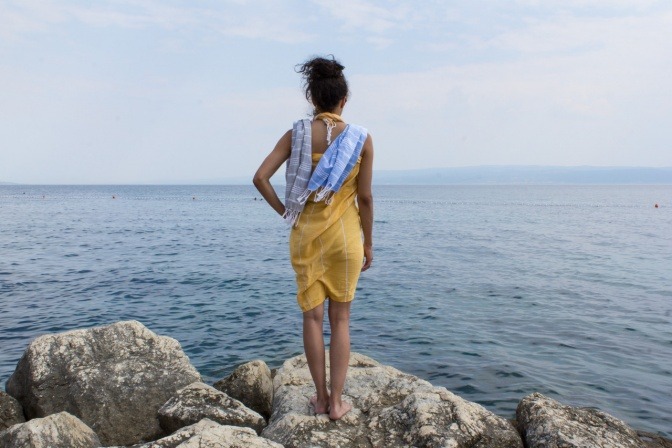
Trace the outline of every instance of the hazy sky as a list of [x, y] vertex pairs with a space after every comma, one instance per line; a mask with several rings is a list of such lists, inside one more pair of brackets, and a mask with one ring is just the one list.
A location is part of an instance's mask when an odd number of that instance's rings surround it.
[[284, 131], [309, 112], [294, 66], [311, 55], [333, 53], [345, 65], [352, 92], [343, 118], [368, 127], [374, 139], [377, 170], [478, 165], [537, 165], [672, 166], [672, 3], [668, 0], [494, 0], [430, 1], [317, 0], [309, 1], [255, 0], [179, 1], [156, 0], [84, 1], [1, 0], [0, 5], [0, 180], [30, 183], [159, 183], [169, 181], [214, 180], [234, 176], [250, 176]]

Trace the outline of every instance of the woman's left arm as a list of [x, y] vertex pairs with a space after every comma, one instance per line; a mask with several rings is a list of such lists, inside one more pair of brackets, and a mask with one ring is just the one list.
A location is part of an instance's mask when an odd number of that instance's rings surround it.
[[276, 193], [270, 182], [270, 178], [274, 175], [283, 163], [290, 157], [291, 151], [291, 144], [292, 132], [290, 129], [280, 138], [275, 147], [262, 163], [254, 176], [253, 181], [254, 185], [272, 208], [282, 216], [285, 212], [285, 206], [279, 198]]
[[364, 239], [363, 243], [364, 255], [365, 260], [361, 271], [366, 271], [370, 267], [373, 260], [373, 209], [372, 180], [372, 173], [374, 150], [371, 135], [369, 134], [364, 144], [358, 179], [357, 196], [361, 226]]

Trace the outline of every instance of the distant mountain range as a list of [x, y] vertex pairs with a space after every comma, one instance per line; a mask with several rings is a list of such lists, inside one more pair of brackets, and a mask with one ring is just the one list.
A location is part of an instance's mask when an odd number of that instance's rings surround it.
[[602, 184], [672, 184], [672, 167], [659, 168], [639, 167], [593, 167], [589, 166], [573, 167], [538, 166], [479, 166], [475, 167], [437, 168], [415, 170], [387, 171], [380, 171], [374, 172], [374, 183], [383, 185], [402, 184], [432, 185], [453, 184]]

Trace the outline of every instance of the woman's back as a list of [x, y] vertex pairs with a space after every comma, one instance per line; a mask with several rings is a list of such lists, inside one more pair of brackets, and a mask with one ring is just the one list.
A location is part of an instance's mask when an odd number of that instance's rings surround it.
[[[325, 152], [329, 145], [327, 141], [327, 126], [322, 120], [317, 120], [312, 122], [311, 130], [312, 142], [311, 142], [313, 154], [322, 154]], [[330, 141], [333, 142], [346, 128], [347, 124], [343, 122], [336, 122], [334, 127], [331, 132]]]

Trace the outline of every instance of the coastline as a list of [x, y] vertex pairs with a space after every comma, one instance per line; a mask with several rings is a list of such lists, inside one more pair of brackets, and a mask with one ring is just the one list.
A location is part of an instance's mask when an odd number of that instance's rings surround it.
[[[623, 422], [595, 409], [570, 407], [537, 393], [524, 396], [518, 405], [516, 421], [510, 422], [440, 387], [356, 353], [352, 353], [344, 397], [355, 405], [353, 410], [337, 423], [311, 412], [307, 402], [313, 388], [304, 355], [289, 358], [279, 369], [270, 370], [261, 360], [241, 364], [232, 374], [211, 386], [201, 383], [201, 376], [190, 363], [177, 340], [155, 334], [137, 321], [124, 321], [105, 326], [44, 335], [31, 342], [6, 385], [8, 395], [0, 394], [0, 407], [11, 410], [16, 421], [0, 420], [0, 440], [9, 448], [40, 445], [16, 445], [25, 441], [20, 434], [30, 433], [63, 441], [76, 436], [88, 440], [87, 446], [128, 446], [171, 437], [186, 445], [193, 437], [209, 437], [248, 440], [248, 446], [331, 446], [341, 440], [350, 440], [354, 447], [401, 446], [412, 445], [469, 447], [478, 439], [480, 447], [541, 447], [553, 441], [567, 447], [672, 447], [672, 441], [656, 435], [634, 430]], [[114, 403], [116, 413], [99, 411]], [[58, 420], [56, 432], [51, 419]]]

